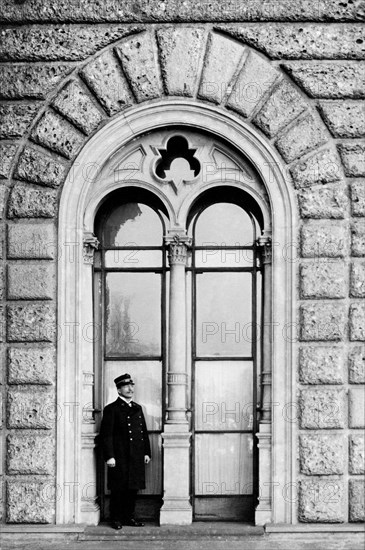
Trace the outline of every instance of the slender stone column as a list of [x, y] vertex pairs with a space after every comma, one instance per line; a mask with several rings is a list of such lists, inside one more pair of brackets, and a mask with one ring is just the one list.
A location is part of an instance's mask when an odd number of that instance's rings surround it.
[[81, 450], [79, 456], [80, 477], [78, 486], [80, 502], [80, 520], [88, 524], [97, 524], [100, 519], [100, 510], [97, 497], [96, 476], [97, 465], [96, 463], [95, 444], [96, 426], [94, 418], [95, 409], [94, 398], [94, 391], [93, 352], [92, 348], [88, 343], [93, 336], [93, 307], [92, 300], [88, 299], [88, 294], [93, 285], [92, 276], [92, 268], [95, 252], [99, 246], [97, 238], [90, 232], [85, 232], [83, 236], [83, 263], [80, 267], [83, 271], [83, 279], [84, 283], [80, 289], [81, 317], [81, 334], [85, 336], [80, 338], [79, 343], [80, 356], [82, 376], [79, 381], [81, 394], [81, 399], [79, 415], [81, 414]]
[[189, 491], [190, 481], [190, 443], [191, 435], [186, 415], [186, 394], [187, 384], [186, 361], [186, 294], [185, 273], [188, 247], [191, 240], [185, 235], [173, 233], [164, 238], [169, 247], [170, 279], [169, 329], [168, 381], [168, 396], [167, 417], [162, 436], [163, 440], [164, 460], [164, 502], [160, 514], [160, 524], [190, 524], [192, 520], [192, 510]]
[[263, 279], [264, 296], [263, 297], [264, 303], [262, 324], [263, 350], [261, 378], [261, 401], [260, 405], [261, 411], [261, 416], [260, 423], [271, 424], [271, 380], [272, 370], [271, 365], [273, 334], [271, 304], [272, 296], [272, 289], [271, 284], [272, 272], [271, 268], [272, 260], [272, 253], [271, 238], [263, 235], [259, 239], [259, 244], [262, 248], [262, 257]]
[[190, 240], [187, 236], [174, 235], [165, 237], [165, 241], [169, 248], [168, 258], [171, 270], [170, 273], [170, 295], [169, 318], [169, 349], [167, 381], [168, 385], [168, 394], [167, 423], [187, 423], [186, 412], [186, 389], [187, 385], [186, 362], [186, 303], [185, 280], [185, 271], [187, 259], [187, 252]]
[[261, 387], [259, 433], [257, 433], [259, 453], [259, 503], [256, 510], [255, 517], [255, 523], [258, 525], [264, 525], [272, 521], [272, 486], [271, 481], [272, 459], [271, 411], [272, 403], [272, 386], [271, 382], [272, 368], [272, 349], [273, 335], [271, 302], [272, 300], [272, 286], [271, 282], [272, 274], [271, 269], [272, 255], [271, 238], [266, 235], [262, 235], [259, 239], [258, 243], [262, 248], [263, 285], [264, 289], [263, 299], [264, 301], [262, 325], [262, 337], [263, 341], [262, 354], [262, 365], [260, 385]]

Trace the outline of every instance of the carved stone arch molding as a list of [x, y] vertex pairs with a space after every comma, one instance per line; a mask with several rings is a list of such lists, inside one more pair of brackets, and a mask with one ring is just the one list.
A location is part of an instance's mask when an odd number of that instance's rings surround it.
[[[105, 196], [126, 184], [124, 177], [114, 175], [128, 165], [128, 155], [124, 166], [117, 165], [124, 146], [131, 142], [138, 144], [137, 137], [155, 130], [178, 126], [183, 130], [197, 130], [217, 137], [246, 162], [256, 169], [265, 185], [268, 201], [260, 197], [259, 190], [246, 188], [260, 204], [265, 218], [266, 228], [270, 237], [270, 209], [273, 225], [272, 239], [284, 245], [293, 242], [298, 224], [293, 190], [286, 175], [282, 161], [271, 146], [248, 125], [234, 115], [209, 105], [186, 99], [176, 99], [136, 107], [110, 122], [90, 140], [79, 156], [65, 183], [61, 199], [59, 229], [59, 243], [78, 243], [78, 261], [71, 262], [67, 256], [61, 255], [59, 267], [58, 326], [91, 326], [93, 317], [91, 296], [92, 280], [91, 266], [82, 260], [81, 245], [87, 236], [85, 247], [92, 246], [91, 236], [96, 211]], [[271, 302], [272, 322], [281, 327], [274, 335], [272, 344], [273, 370], [272, 388], [275, 402], [288, 404], [294, 399], [292, 369], [294, 351], [290, 343], [295, 313], [294, 279], [293, 264], [285, 261], [281, 245], [273, 249], [274, 272], [272, 282], [275, 293], [268, 289]], [[278, 483], [282, 486], [293, 482], [292, 437], [293, 424], [286, 423], [280, 408], [273, 410], [272, 424], [268, 423], [260, 435], [260, 456], [262, 460], [262, 471], [270, 472], [262, 489], [261, 507], [257, 512], [256, 522], [261, 523], [270, 521], [291, 522], [294, 517], [290, 502], [271, 494], [271, 483]], [[92, 483], [88, 477], [93, 470], [93, 425], [81, 420], [73, 428], [73, 438], [69, 437], [70, 427], [66, 420], [60, 419], [58, 433], [58, 484], [62, 485], [71, 479], [82, 487]], [[85, 381], [85, 366], [93, 364], [93, 341], [85, 335], [72, 342], [61, 339], [59, 343], [58, 370], [58, 403], [70, 401], [86, 403], [92, 400], [91, 388]], [[170, 199], [164, 184], [152, 184], [138, 182], [160, 196], [172, 218], [170, 230], [179, 232], [181, 228], [179, 216], [184, 217], [195, 196], [210, 184], [206, 183], [198, 189], [186, 185], [184, 190], [187, 194], [180, 212], [174, 212], [173, 197], [176, 191], [170, 186]], [[73, 510], [68, 499], [58, 501], [58, 522], [81, 521], [97, 521], [97, 511], [90, 499], [83, 502], [82, 495]], [[90, 161], [92, 157], [96, 169], [85, 178], [84, 168]], [[136, 149], [130, 148], [129, 158], [136, 157]], [[288, 338], [282, 338], [282, 330], [285, 325]], [[245, 188], [243, 183], [235, 181], [231, 183]], [[284, 296], [292, 296], [293, 300], [283, 300]], [[271, 446], [271, 436], [275, 445]]]
[[[120, 186], [120, 182], [100, 177], [102, 169], [119, 149], [139, 136], [167, 126], [192, 127], [215, 136], [242, 155], [258, 172], [265, 186], [269, 201], [272, 221], [272, 288], [267, 289], [271, 299], [273, 331], [272, 354], [272, 429], [262, 434], [259, 445], [261, 455], [266, 456], [269, 479], [260, 487], [261, 497], [257, 523], [295, 523], [297, 515], [295, 498], [290, 498], [290, 489], [295, 486], [296, 423], [288, 421], [282, 409], [296, 401], [294, 373], [297, 306], [296, 264], [290, 260], [292, 243], [297, 243], [304, 218], [316, 217], [317, 202], [324, 201], [341, 216], [337, 187], [343, 179], [342, 167], [335, 144], [317, 111], [315, 101], [308, 98], [276, 64], [229, 35], [194, 26], [163, 27], [127, 36], [72, 70], [42, 107], [20, 146], [6, 143], [6, 155], [15, 164], [8, 175], [16, 180], [9, 196], [8, 213], [12, 218], [24, 188], [20, 181], [44, 186], [48, 201], [57, 202], [57, 190], [64, 182], [59, 205], [58, 240], [61, 252], [59, 259], [57, 308], [59, 329], [73, 338], [58, 337], [57, 386], [57, 404], [63, 412], [57, 422], [57, 484], [61, 489], [56, 500], [56, 522], [61, 523], [97, 522], [98, 512], [93, 499], [92, 481], [82, 476], [92, 467], [93, 430], [86, 414], [70, 423], [69, 403], [89, 403], [92, 385], [93, 345], [88, 326], [92, 323], [91, 268], [92, 248], [97, 245], [92, 235], [94, 214], [103, 196]], [[35, 201], [39, 189], [28, 186], [24, 203], [33, 201], [34, 217], [41, 216], [42, 203]], [[54, 229], [50, 223], [44, 223], [42, 229], [49, 237]], [[345, 162], [350, 151], [343, 147], [340, 152]], [[71, 500], [68, 487], [79, 487]], [[324, 196], [321, 184], [327, 184]], [[188, 198], [182, 210], [190, 205]]]

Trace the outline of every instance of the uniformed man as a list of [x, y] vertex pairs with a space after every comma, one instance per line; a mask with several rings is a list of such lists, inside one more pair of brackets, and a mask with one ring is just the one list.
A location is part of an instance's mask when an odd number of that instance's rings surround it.
[[110, 502], [110, 513], [112, 525], [115, 529], [121, 529], [123, 525], [141, 526], [145, 525], [134, 518], [136, 498], [138, 490], [145, 488], [145, 464], [149, 464], [151, 457], [150, 445], [145, 420], [141, 406], [132, 400], [134, 392], [134, 383], [130, 375], [126, 373], [113, 380], [117, 388], [118, 398], [112, 403], [107, 405], [104, 409], [100, 432], [100, 438], [106, 463], [108, 467], [108, 487], [111, 491]]

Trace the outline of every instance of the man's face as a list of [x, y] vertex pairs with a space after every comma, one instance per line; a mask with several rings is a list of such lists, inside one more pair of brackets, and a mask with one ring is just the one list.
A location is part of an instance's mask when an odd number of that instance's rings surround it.
[[129, 384], [121, 386], [118, 389], [118, 394], [126, 399], [130, 399], [133, 397], [134, 391], [134, 385], [132, 384]]

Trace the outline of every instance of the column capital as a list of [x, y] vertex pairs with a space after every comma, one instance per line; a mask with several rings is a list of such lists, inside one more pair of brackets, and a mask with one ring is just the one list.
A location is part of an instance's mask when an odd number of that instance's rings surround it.
[[176, 232], [171, 232], [165, 236], [164, 240], [169, 249], [168, 253], [168, 257], [170, 265], [186, 265], [188, 249], [191, 245], [191, 238], [184, 234]]
[[262, 263], [265, 264], [271, 264], [272, 262], [272, 242], [271, 235], [268, 234], [264, 232], [257, 240], [257, 244], [260, 249], [261, 249], [262, 253]]
[[98, 240], [95, 235], [91, 232], [84, 232], [83, 239], [83, 253], [84, 263], [88, 264], [92, 264], [94, 259], [94, 252], [98, 249], [100, 244]]

